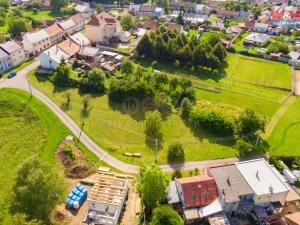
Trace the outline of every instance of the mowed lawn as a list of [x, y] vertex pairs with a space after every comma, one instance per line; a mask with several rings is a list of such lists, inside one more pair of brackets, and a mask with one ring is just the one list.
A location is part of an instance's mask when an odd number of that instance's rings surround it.
[[[123, 112], [119, 109], [123, 106], [110, 104], [106, 94], [101, 96], [93, 96], [90, 101], [90, 112], [88, 117], [84, 122], [84, 130], [97, 144], [105, 149], [111, 154], [124, 161], [131, 163], [138, 164], [149, 163], [154, 161], [154, 150], [150, 148], [146, 145], [144, 130], [145, 124], [141, 114], [131, 116]], [[167, 163], [167, 150], [169, 145], [175, 141], [179, 141], [184, 145], [186, 160], [200, 160], [232, 157], [238, 155], [237, 151], [230, 146], [232, 138], [224, 138], [212, 137], [202, 132], [195, 134], [188, 128], [177, 114], [172, 114], [164, 121], [163, 128], [163, 148], [158, 154], [158, 159], [159, 163]], [[31, 84], [39, 89], [54, 101], [57, 105], [61, 105], [65, 101], [64, 96], [66, 89], [54, 88], [51, 82], [40, 77], [36, 78], [31, 72], [30, 78]], [[82, 107], [82, 100], [83, 96], [78, 93], [78, 89], [68, 89], [71, 94], [71, 108], [67, 113], [79, 126], [82, 122], [80, 116], [80, 111]], [[126, 152], [135, 153], [142, 153], [141, 159], [126, 157], [122, 154]]]
[[227, 77], [241, 81], [250, 82], [257, 84], [275, 87], [286, 88], [291, 88], [291, 77], [290, 73], [291, 67], [287, 64], [266, 60], [250, 57], [248, 57], [236, 54], [229, 54], [227, 60], [228, 66], [225, 70]]
[[29, 16], [35, 19], [41, 21], [39, 20], [45, 19], [50, 20], [54, 19], [57, 15], [52, 11], [48, 10], [43, 10], [36, 12], [38, 13], [33, 13], [33, 11], [25, 10], [23, 12], [24, 16]]
[[[278, 156], [300, 156], [300, 144], [299, 140], [300, 134], [300, 99], [298, 96], [296, 100], [289, 108], [284, 115], [278, 122], [273, 131], [267, 140], [270, 146], [270, 154]], [[295, 98], [297, 97], [292, 97]]]

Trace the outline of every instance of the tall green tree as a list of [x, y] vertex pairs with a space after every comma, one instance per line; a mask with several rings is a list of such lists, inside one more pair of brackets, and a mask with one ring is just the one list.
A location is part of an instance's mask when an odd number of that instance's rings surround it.
[[12, 203], [11, 207], [13, 212], [18, 213], [23, 213], [28, 215], [28, 219], [37, 219], [45, 221], [49, 221], [49, 215], [52, 209], [62, 200], [64, 188], [62, 180], [58, 176], [57, 174], [53, 172], [51, 168], [36, 158], [32, 158], [24, 162], [19, 169], [17, 175], [15, 183], [13, 187], [13, 196]]
[[22, 18], [10, 18], [8, 22], [8, 32], [12, 35], [20, 35], [22, 31], [23, 32], [27, 32], [30, 28], [30, 25], [26, 19]]
[[236, 122], [238, 133], [243, 136], [244, 135], [254, 134], [259, 131], [264, 131], [264, 129], [266, 121], [258, 116], [253, 110], [247, 109], [246, 110], [242, 112]]
[[167, 176], [158, 165], [154, 164], [151, 165], [146, 167], [142, 166], [140, 169], [138, 181], [138, 187], [140, 192], [142, 196], [142, 198], [147, 207], [153, 208], [159, 204], [160, 202], [166, 198], [166, 189], [169, 181]]
[[153, 47], [149, 37], [146, 33], [146, 35], [144, 35], [140, 41], [137, 46], [137, 52], [139, 56], [144, 56], [149, 57], [153, 56], [151, 55], [152, 47]]
[[56, 67], [53, 78], [54, 84], [58, 86], [65, 87], [69, 86], [70, 82], [70, 75], [71, 71], [69, 66], [67, 66], [63, 59], [62, 62], [62, 63]]
[[162, 120], [161, 115], [159, 111], [155, 110], [156, 111], [151, 111], [146, 113], [145, 120], [146, 122], [145, 131], [144, 131], [147, 136], [153, 140], [156, 139], [161, 139], [163, 134], [162, 133]]
[[219, 43], [215, 45], [212, 49], [212, 54], [216, 56], [219, 60], [221, 62], [223, 62], [225, 59], [227, 55], [226, 49], [225, 48], [222, 43], [219, 42]]
[[121, 17], [120, 23], [123, 29], [127, 31], [131, 29], [134, 25], [135, 24], [135, 20], [133, 16], [130, 14], [128, 13], [122, 16]]
[[58, 13], [60, 13], [60, 10], [67, 4], [67, 0], [51, 0], [51, 6], [54, 11]]
[[185, 160], [185, 155], [182, 143], [176, 142], [169, 146], [167, 158], [168, 160], [168, 162], [184, 162]]
[[88, 72], [88, 74], [87, 78], [83, 78], [79, 83], [79, 87], [81, 91], [86, 92], [99, 93], [104, 91], [105, 87], [104, 83], [106, 78], [104, 71], [98, 68], [93, 68], [92, 70]]
[[184, 225], [184, 222], [178, 213], [169, 206], [165, 205], [161, 205], [163, 206], [158, 206], [158, 207], [154, 209], [152, 219], [149, 225]]

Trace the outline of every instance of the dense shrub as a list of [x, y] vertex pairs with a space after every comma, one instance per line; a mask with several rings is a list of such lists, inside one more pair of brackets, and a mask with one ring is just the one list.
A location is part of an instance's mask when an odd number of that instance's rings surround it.
[[177, 143], [174, 143], [169, 146], [167, 158], [168, 158], [168, 162], [184, 162], [185, 160], [185, 155], [183, 147], [181, 143], [175, 142]]
[[206, 130], [211, 133], [213, 134], [227, 136], [233, 135], [234, 128], [233, 123], [227, 120], [217, 112], [213, 111], [209, 111], [209, 112], [201, 110], [192, 110], [189, 116], [189, 120], [193, 128], [200, 128]]
[[272, 163], [275, 167], [277, 169], [280, 171], [283, 171], [284, 170], [284, 166], [279, 161], [276, 157], [270, 157], [269, 161], [271, 165]]

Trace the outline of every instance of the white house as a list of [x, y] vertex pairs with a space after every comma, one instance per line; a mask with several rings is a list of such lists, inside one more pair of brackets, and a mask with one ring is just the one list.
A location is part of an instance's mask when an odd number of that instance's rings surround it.
[[58, 23], [59, 26], [64, 30], [66, 34], [70, 35], [76, 32], [77, 28], [76, 23], [71, 19], [69, 19]]
[[254, 28], [253, 26], [253, 31], [262, 33], [266, 33], [268, 30], [269, 25], [264, 23], [255, 23]]
[[36, 55], [42, 51], [50, 47], [51, 45], [50, 37], [49, 37], [48, 33], [44, 30], [40, 30], [40, 31], [33, 33], [27, 32], [23, 37], [22, 43], [23, 43], [24, 50], [30, 55]]
[[75, 15], [74, 15], [68, 18], [70, 19], [75, 23], [75, 27], [76, 25], [75, 31], [79, 31], [85, 28], [86, 20], [86, 18], [83, 13], [79, 13]]
[[57, 44], [63, 40], [65, 32], [61, 27], [56, 24], [54, 24], [44, 29], [47, 33], [49, 36], [51, 45], [53, 46], [53, 45]]
[[10, 61], [11, 59], [12, 66], [16, 66], [20, 64], [24, 61], [26, 60], [26, 56], [23, 47], [13, 40], [11, 40], [0, 44], [0, 48], [10, 56]]
[[252, 33], [250, 34], [245, 38], [244, 43], [245, 44], [257, 46], [261, 47], [265, 46], [271, 37], [270, 35], [259, 33]]
[[85, 34], [88, 39], [92, 42], [98, 44], [109, 44], [119, 37], [119, 35], [121, 31], [121, 27], [119, 21], [109, 14], [105, 12], [101, 13], [96, 15], [91, 15], [91, 19], [88, 24], [87, 22], [86, 28], [86, 32]]
[[154, 15], [156, 18], [160, 18], [164, 16], [164, 9], [160, 7], [156, 7], [154, 11]]
[[57, 45], [56, 45], [44, 51], [40, 54], [38, 58], [40, 63], [41, 68], [48, 69], [54, 69], [60, 64], [62, 59], [64, 59], [66, 60], [70, 58], [70, 56], [59, 48]]
[[270, 165], [263, 157], [259, 159], [239, 162], [235, 164], [238, 169], [245, 179], [253, 191], [254, 194], [253, 199], [255, 205], [265, 206], [271, 203], [280, 202], [283, 206], [286, 202], [287, 196], [290, 190], [289, 186], [285, 182], [281, 174], [277, 171], [275, 167]]

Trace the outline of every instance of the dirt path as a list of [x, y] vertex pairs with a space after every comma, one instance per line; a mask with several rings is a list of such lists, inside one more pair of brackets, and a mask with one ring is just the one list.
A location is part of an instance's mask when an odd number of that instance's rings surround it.
[[136, 194], [136, 189], [134, 185], [134, 181], [131, 181], [130, 186], [128, 197], [128, 202], [127, 200], [126, 206], [123, 217], [120, 224], [123, 225], [138, 225], [138, 217], [136, 214], [137, 211], [136, 206], [137, 205], [136, 202], [140, 200], [139, 199], [137, 192]]

